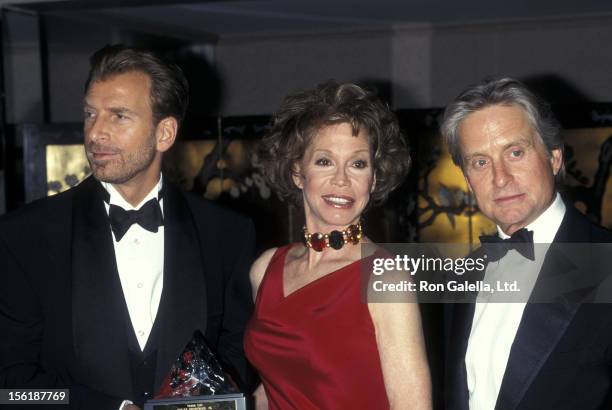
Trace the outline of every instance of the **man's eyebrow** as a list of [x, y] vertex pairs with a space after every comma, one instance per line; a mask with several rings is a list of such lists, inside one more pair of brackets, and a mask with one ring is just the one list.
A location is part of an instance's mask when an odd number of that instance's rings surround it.
[[137, 113], [130, 109], [126, 107], [119, 106], [117, 107], [111, 107], [107, 110], [115, 114], [126, 114], [137, 115]]
[[503, 146], [504, 151], [505, 150], [511, 147], [516, 145], [531, 146], [533, 145], [533, 140], [525, 137], [521, 137], [519, 138], [509, 142]]
[[[116, 106], [118, 107], [111, 107], [107, 110], [114, 114], [128, 114], [136, 116], [138, 116], [138, 113], [126, 107], [120, 106]], [[83, 102], [83, 107], [86, 108], [96, 108], [91, 105], [85, 100]]]
[[465, 163], [469, 163], [474, 157], [481, 156], [486, 156], [483, 154], [481, 154], [477, 152], [478, 153], [472, 153], [474, 154], [467, 155], [463, 157], [463, 162]]
[[475, 157], [482, 156], [488, 156], [487, 154], [477, 151], [463, 156], [463, 160], [465, 161], [469, 161]]

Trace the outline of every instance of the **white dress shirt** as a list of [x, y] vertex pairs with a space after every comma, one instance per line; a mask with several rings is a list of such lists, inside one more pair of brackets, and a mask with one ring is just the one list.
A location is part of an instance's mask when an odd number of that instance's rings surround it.
[[[465, 359], [469, 397], [469, 407], [473, 410], [493, 410], [495, 406], [510, 353], [528, 298], [532, 291], [540, 271], [548, 246], [534, 246], [535, 261], [523, 257], [515, 250], [511, 250], [498, 261], [489, 263], [486, 269], [484, 282], [494, 283], [498, 280], [504, 282], [517, 280], [522, 292], [516, 294], [517, 302], [511, 303], [494, 302], [496, 297], [502, 297], [508, 300], [508, 295], [492, 294], [479, 294], [478, 301], [487, 300], [491, 303], [481, 302], [476, 303]], [[552, 244], [567, 209], [558, 192], [555, 200], [538, 218], [525, 228], [533, 232], [534, 243]], [[504, 239], [509, 237], [498, 227], [498, 235]]]
[[[113, 235], [113, 243], [118, 271], [124, 296], [133, 328], [140, 347], [143, 352], [154, 323], [159, 306], [163, 287], [164, 245], [164, 227], [160, 226], [157, 233], [148, 231], [137, 224], [133, 224], [118, 242]], [[105, 205], [108, 214], [111, 203], [127, 210], [137, 210], [152, 198], [157, 198], [163, 183], [161, 175], [159, 182], [139, 204], [134, 207], [126, 201], [116, 189], [109, 183], [101, 183], [110, 195], [110, 203]], [[163, 215], [163, 200], [160, 199], [160, 206]]]

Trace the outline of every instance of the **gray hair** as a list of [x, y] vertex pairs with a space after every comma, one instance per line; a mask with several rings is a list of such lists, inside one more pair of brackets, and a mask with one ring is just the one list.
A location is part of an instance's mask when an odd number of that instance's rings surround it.
[[[551, 110], [550, 105], [536, 96], [520, 81], [511, 78], [489, 79], [464, 91], [451, 103], [445, 109], [441, 126], [441, 133], [452, 157], [454, 163], [463, 169], [463, 161], [458, 136], [458, 129], [462, 121], [469, 115], [477, 111], [493, 105], [520, 106], [524, 111], [550, 156], [553, 150], [559, 149], [563, 155], [564, 148], [561, 127]], [[557, 175], [558, 182], [563, 178], [564, 168], [563, 164]]]

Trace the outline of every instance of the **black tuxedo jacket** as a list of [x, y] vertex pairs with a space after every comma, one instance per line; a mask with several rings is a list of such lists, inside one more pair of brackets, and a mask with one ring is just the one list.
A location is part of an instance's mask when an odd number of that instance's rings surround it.
[[[612, 304], [572, 303], [560, 301], [559, 303], [530, 303], [526, 306], [512, 346], [495, 408], [501, 410], [527, 409], [582, 410], [612, 408]], [[465, 357], [474, 311], [474, 304], [455, 304], [452, 315], [450, 335], [447, 347], [445, 387], [445, 408], [455, 410], [467, 410], [469, 406]], [[571, 242], [606, 243], [612, 242], [612, 233], [592, 224], [574, 208], [568, 205], [566, 213], [554, 240], [555, 243]], [[533, 292], [540, 290], [542, 281], [554, 279], [553, 275], [570, 277], [577, 264], [571, 260], [574, 256], [557, 251], [552, 246], [546, 256]]]
[[[125, 320], [127, 309], [118, 276], [111, 233], [99, 182], [90, 177], [78, 186], [64, 193], [38, 201], [0, 219], [0, 388], [71, 388], [71, 408], [116, 410], [123, 399], [132, 399], [132, 387], [128, 355]], [[251, 221], [165, 183], [164, 192], [164, 285], [156, 322], [159, 334], [154, 385], [160, 386], [169, 369], [196, 329], [200, 329], [223, 363], [234, 371], [234, 376], [245, 380], [248, 372], [242, 346], [243, 331], [252, 309], [248, 272], [254, 249], [254, 231]]]

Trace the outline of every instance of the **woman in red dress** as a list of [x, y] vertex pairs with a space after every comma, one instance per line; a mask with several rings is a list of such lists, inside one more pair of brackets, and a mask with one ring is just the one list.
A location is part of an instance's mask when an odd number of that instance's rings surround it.
[[410, 166], [410, 158], [394, 114], [374, 95], [353, 84], [326, 83], [314, 89], [288, 96], [274, 118], [273, 127], [260, 146], [258, 159], [269, 182], [276, 191], [302, 206], [305, 214], [304, 242], [265, 251], [252, 266], [251, 277], [256, 307], [245, 336], [245, 350], [250, 361], [258, 370], [263, 383], [255, 392], [257, 409], [426, 409], [431, 408], [431, 388], [417, 303], [367, 303], [361, 300], [360, 264], [363, 260], [359, 243], [370, 242], [362, 233], [360, 217], [369, 204], [381, 202], [404, 178]]

